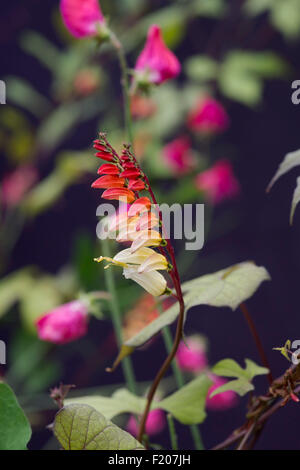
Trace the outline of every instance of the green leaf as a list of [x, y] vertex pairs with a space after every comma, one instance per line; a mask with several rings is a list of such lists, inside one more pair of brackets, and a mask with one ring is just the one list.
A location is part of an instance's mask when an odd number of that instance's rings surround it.
[[206, 417], [205, 406], [207, 393], [209, 388], [212, 383], [211, 379], [206, 374], [202, 374], [174, 393], [155, 405], [160, 408], [161, 408], [170, 413], [179, 421], [183, 424], [189, 425], [202, 423]]
[[258, 104], [262, 96], [263, 84], [263, 79], [282, 77], [287, 73], [288, 67], [282, 59], [272, 52], [267, 51], [263, 52], [256, 52], [235, 50], [229, 53], [226, 57], [221, 67], [219, 75], [219, 85], [223, 93], [230, 98], [234, 99], [250, 106]]
[[12, 390], [7, 384], [0, 383], [0, 450], [25, 450], [31, 436], [31, 430], [30, 425], [24, 413], [20, 407]]
[[212, 368], [212, 372], [218, 376], [231, 377], [235, 377], [238, 379], [229, 382], [214, 390], [210, 396], [211, 397], [216, 395], [225, 391], [231, 390], [237, 393], [242, 396], [254, 389], [254, 387], [251, 382], [253, 378], [259, 375], [266, 375], [269, 371], [268, 369], [260, 366], [248, 359], [245, 360], [246, 368], [242, 369], [237, 362], [231, 359], [224, 359], [219, 362]]
[[57, 413], [54, 423], [54, 434], [62, 446], [66, 450], [142, 450], [143, 448], [140, 443], [129, 434], [108, 420], [100, 413], [90, 406], [81, 404], [74, 404], [65, 407]]
[[37, 318], [61, 304], [63, 299], [51, 277], [43, 277], [41, 280], [35, 280], [34, 289], [28, 289], [24, 294], [21, 300], [20, 310], [24, 324], [30, 330], [34, 332], [36, 331], [35, 322]]
[[299, 36], [300, 30], [300, 0], [285, 0], [284, 2], [280, 1], [276, 1], [271, 11], [271, 21], [273, 25], [289, 39], [293, 39]]
[[47, 98], [42, 95], [38, 92], [28, 83], [26, 81], [16, 77], [7, 77], [5, 81], [6, 83], [7, 97], [10, 102], [15, 104], [29, 111], [37, 117], [41, 117], [51, 109], [51, 105]]
[[[187, 315], [188, 310], [194, 306], [201, 305], [208, 305], [218, 307], [230, 307], [233, 311], [243, 302], [252, 296], [258, 288], [262, 282], [270, 280], [270, 276], [265, 268], [256, 266], [254, 262], [244, 262], [219, 271], [213, 274], [206, 275], [187, 282], [182, 285], [186, 309], [184, 314]], [[172, 324], [178, 316], [179, 312], [178, 302], [176, 303], [150, 324], [149, 324], [136, 335], [126, 342], [121, 348], [119, 355], [114, 363], [113, 368], [117, 366], [123, 358], [131, 354], [136, 348], [141, 346], [160, 331], [166, 326]]]
[[208, 295], [208, 299], [204, 304], [219, 307], [230, 307], [233, 311], [243, 302], [252, 296], [261, 284], [262, 282], [270, 280], [270, 275], [264, 267], [257, 266], [252, 262], [244, 262], [219, 271], [213, 274], [206, 275], [187, 282], [182, 285], [183, 292], [186, 292], [186, 305], [190, 307], [195, 305], [199, 305], [198, 300], [202, 305], [203, 294], [210, 288], [212, 289]]
[[[197, 424], [203, 422], [206, 416], [205, 411], [205, 402], [208, 389], [212, 383], [211, 379], [205, 374], [203, 374], [194, 379], [174, 393], [159, 401], [153, 401], [151, 409], [162, 409], [170, 413], [183, 424]], [[146, 405], [146, 399], [143, 397], [139, 397], [133, 394], [126, 389], [118, 389], [111, 397], [97, 396], [85, 396], [66, 400], [66, 405], [88, 405], [100, 413], [107, 419], [112, 419], [116, 416], [126, 413], [130, 413], [142, 415]]]
[[42, 35], [34, 31], [26, 31], [21, 37], [21, 46], [26, 52], [30, 54], [38, 60], [43, 65], [50, 69], [51, 71], [55, 71], [57, 67], [60, 62], [61, 56], [60, 50], [56, 48], [54, 44], [49, 41]]
[[214, 390], [210, 395], [210, 399], [211, 398], [216, 395], [220, 394], [227, 391], [233, 391], [242, 396], [246, 395], [246, 394], [254, 389], [254, 387], [251, 383], [244, 379], [238, 379], [230, 381]]
[[25, 269], [14, 273], [9, 275], [0, 281], [0, 317], [4, 315], [13, 305], [16, 302], [29, 290], [32, 284], [32, 278], [28, 269]]
[[216, 78], [218, 70], [218, 63], [214, 60], [207, 56], [203, 55], [198, 55], [188, 59], [185, 63], [185, 70], [189, 78], [193, 80], [200, 81], [212, 80], [212, 79]]
[[267, 190], [268, 192], [270, 191], [272, 187], [279, 178], [288, 172], [295, 167], [300, 165], [300, 150], [297, 150], [293, 152], [290, 152], [285, 156], [278, 169], [268, 186]]
[[94, 396], [86, 396], [68, 399], [65, 401], [66, 405], [73, 404], [86, 404], [94, 408], [99, 412], [102, 413], [105, 418], [110, 420], [117, 416], [121, 414], [126, 413], [142, 414], [144, 409], [146, 405], [146, 399], [141, 397], [136, 396], [126, 389], [119, 389], [110, 397], [96, 395]]

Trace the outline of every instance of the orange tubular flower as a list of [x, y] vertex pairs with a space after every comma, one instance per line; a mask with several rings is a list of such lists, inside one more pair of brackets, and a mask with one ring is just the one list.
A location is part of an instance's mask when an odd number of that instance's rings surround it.
[[135, 194], [130, 190], [126, 188], [110, 188], [112, 189], [107, 189], [103, 192], [102, 197], [102, 198], [110, 200], [126, 200], [127, 203], [132, 203], [135, 199]]
[[142, 197], [138, 199], [134, 202], [134, 203], [130, 208], [128, 212], [129, 217], [134, 216], [146, 211], [149, 211], [152, 205], [150, 199], [147, 197]]
[[92, 185], [93, 188], [105, 189], [114, 188], [123, 188], [125, 184], [125, 179], [114, 175], [104, 175], [97, 179]]
[[120, 171], [118, 167], [114, 164], [104, 164], [98, 169], [97, 173], [100, 175], [106, 175], [104, 174], [113, 175], [119, 175]]

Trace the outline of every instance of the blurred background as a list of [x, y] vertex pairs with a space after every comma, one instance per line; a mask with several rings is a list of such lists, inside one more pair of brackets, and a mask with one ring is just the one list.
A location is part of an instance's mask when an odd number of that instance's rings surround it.
[[[149, 25], [155, 22], [161, 26], [165, 40], [183, 65], [179, 78], [158, 87], [147, 97], [136, 97], [132, 102], [136, 154], [153, 185], [158, 202], [205, 203], [205, 246], [200, 252], [184, 252], [184, 242], [175, 243], [182, 280], [187, 280], [249, 259], [266, 266], [273, 281], [262, 286], [248, 304], [261, 336], [275, 376], [280, 375], [287, 366], [286, 360], [271, 348], [299, 338], [298, 284], [300, 272], [300, 216], [296, 213], [293, 228], [289, 226], [289, 211], [297, 170], [282, 179], [267, 196], [266, 187], [286, 153], [299, 148], [300, 107], [291, 102], [293, 80], [300, 79], [300, 0], [163, 0], [101, 0], [101, 7], [125, 47], [129, 63], [132, 68], [143, 46]], [[0, 372], [15, 391], [33, 426], [32, 449], [58, 448], [46, 426], [53, 418], [55, 407], [48, 395], [49, 389], [60, 382], [75, 384], [81, 395], [91, 388], [107, 395], [123, 381], [121, 368], [112, 375], [105, 373], [117, 352], [107, 301], [102, 300], [90, 322], [88, 335], [72, 343], [56, 347], [37, 338], [35, 322], [40, 315], [89, 291], [106, 291], [102, 267], [91, 261], [101, 253], [96, 233], [96, 209], [101, 201], [99, 193], [90, 189], [99, 163], [93, 156], [92, 142], [100, 131], [108, 131], [110, 141], [119, 148], [124, 141], [121, 88], [118, 63], [112, 50], [106, 44], [99, 50], [92, 40], [74, 40], [64, 26], [59, 11], [59, 2], [51, 0], [19, 2], [12, 0], [1, 7], [0, 41], [2, 48], [0, 78], [6, 82], [7, 103], [0, 106], [1, 189], [0, 240], [0, 339], [7, 343], [7, 365], [1, 367]], [[186, 327], [187, 334], [199, 333], [207, 337], [209, 364], [230, 356], [241, 363], [247, 357], [260, 362], [241, 312], [201, 306], [191, 309]], [[288, 405], [273, 417], [256, 446], [260, 449], [298, 449], [300, 445], [297, 424], [300, 414], [296, 406]], [[201, 427], [205, 446], [209, 448], [223, 439], [244, 421], [247, 399], [240, 399], [236, 407], [222, 411], [209, 411], [207, 420]], [[153, 319], [152, 312], [135, 306], [144, 293], [115, 270], [119, 300], [125, 319], [124, 333], [129, 335]], [[165, 353], [162, 338], [156, 337], [155, 343], [132, 356], [137, 378], [146, 385], [154, 376]], [[227, 125], [209, 129], [196, 123], [204, 97], [221, 107]], [[233, 190], [225, 190], [215, 174], [221, 162], [226, 167]], [[179, 425], [180, 448], [190, 448], [189, 436]], [[167, 432], [151, 439], [168, 446]], [[267, 386], [262, 376], [255, 383], [262, 394]]]

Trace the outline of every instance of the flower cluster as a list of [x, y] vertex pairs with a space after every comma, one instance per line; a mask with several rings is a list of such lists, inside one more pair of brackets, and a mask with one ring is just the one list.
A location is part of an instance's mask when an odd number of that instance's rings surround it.
[[139, 192], [149, 189], [148, 180], [141, 170], [134, 156], [131, 152], [129, 146], [124, 146], [120, 156], [107, 141], [104, 134], [100, 134], [100, 139], [94, 142], [94, 147], [97, 151], [96, 156], [107, 162], [101, 165], [98, 171], [100, 177], [92, 184], [92, 188], [103, 189], [102, 198], [110, 200], [118, 200], [129, 205], [124, 213], [120, 213], [109, 223], [109, 234], [116, 233], [116, 241], [129, 243], [130, 247], [121, 251], [113, 258], [101, 256], [95, 261], [99, 262], [106, 260], [110, 264], [122, 267], [124, 277], [135, 281], [151, 294], [158, 297], [168, 291], [166, 280], [159, 271], [164, 270], [169, 270], [171, 267], [164, 255], [156, 252], [153, 248], [164, 246], [165, 242], [160, 231], [160, 220], [153, 202], [146, 196], [141, 196]]

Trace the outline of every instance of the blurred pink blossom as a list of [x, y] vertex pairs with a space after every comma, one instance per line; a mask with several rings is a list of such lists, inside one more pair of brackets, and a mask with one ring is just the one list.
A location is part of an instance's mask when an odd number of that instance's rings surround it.
[[[163, 411], [159, 409], [154, 410], [150, 411], [146, 422], [145, 431], [148, 436], [152, 436], [158, 434], [163, 431], [166, 424], [165, 416]], [[129, 433], [136, 437], [138, 434], [138, 426], [136, 418], [132, 415], [129, 419], [126, 428]]]
[[102, 13], [99, 2], [98, 0], [61, 0], [60, 7], [63, 20], [67, 28], [73, 36], [80, 38], [94, 36], [98, 34], [99, 27], [103, 26], [105, 23], [105, 19]]
[[228, 160], [224, 159], [219, 161], [212, 167], [200, 173], [196, 178], [195, 183], [198, 189], [207, 193], [207, 195], [213, 204], [217, 204], [224, 200], [232, 198], [236, 196], [240, 193], [240, 185], [233, 172], [231, 164]]
[[211, 97], [202, 97], [197, 103], [194, 109], [189, 113], [188, 118], [188, 125], [190, 129], [196, 132], [207, 134], [212, 134], [219, 133], [224, 131], [228, 128], [229, 124], [229, 118], [227, 113], [222, 105], [217, 101]]
[[37, 171], [34, 167], [28, 166], [23, 166], [18, 168], [14, 171], [4, 177], [1, 183], [1, 203], [6, 207], [12, 207], [16, 205], [21, 201], [23, 197], [35, 183], [38, 179], [38, 175]]
[[181, 66], [178, 60], [171, 50], [168, 49], [163, 40], [163, 39], [160, 27], [156, 25], [152, 25], [149, 29], [145, 46], [138, 58], [136, 64], [135, 69], [138, 74], [138, 81], [155, 84], [160, 84], [169, 79], [176, 77], [181, 72]]
[[195, 163], [192, 152], [191, 147], [191, 143], [189, 138], [183, 136], [175, 139], [168, 144], [163, 148], [163, 156], [164, 160], [170, 169], [176, 174], [180, 174], [188, 172], [192, 168], [194, 167]]
[[176, 356], [176, 360], [178, 365], [180, 369], [194, 373], [198, 373], [202, 371], [207, 367], [208, 363], [205, 350], [205, 346], [203, 342], [198, 336], [193, 336], [185, 339], [186, 344], [182, 341], [179, 346]]
[[238, 401], [238, 397], [236, 393], [232, 391], [226, 391], [214, 396], [211, 398], [209, 398], [211, 393], [216, 389], [223, 385], [227, 383], [228, 381], [218, 376], [211, 374], [210, 377], [214, 382], [209, 389], [207, 397], [206, 405], [208, 409], [215, 410], [224, 410], [229, 409], [235, 406]]
[[79, 300], [77, 301], [73, 301], [62, 305], [45, 314], [38, 319], [36, 323], [39, 338], [42, 340], [57, 344], [62, 344], [70, 342], [83, 336], [87, 333], [88, 317], [88, 313], [86, 304]]

